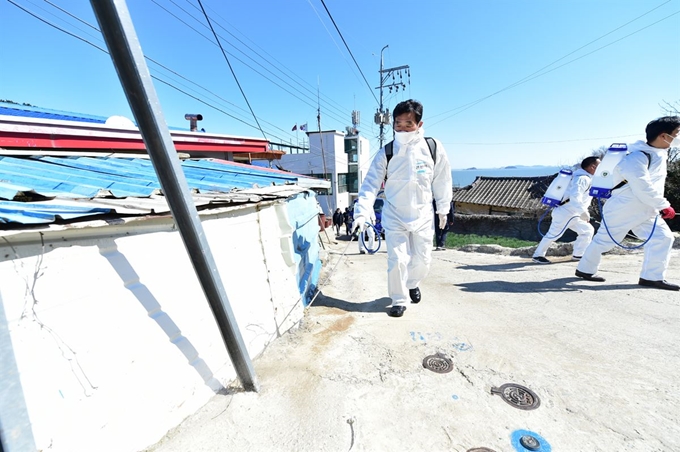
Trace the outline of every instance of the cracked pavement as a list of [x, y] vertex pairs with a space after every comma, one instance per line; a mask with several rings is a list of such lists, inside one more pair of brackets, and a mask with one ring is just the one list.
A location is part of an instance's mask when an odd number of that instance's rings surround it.
[[[676, 384], [680, 360], [680, 293], [637, 286], [643, 255], [639, 252], [605, 254], [600, 271], [608, 280], [604, 283], [587, 282], [573, 276], [577, 264], [566, 257], [551, 257], [552, 265], [536, 265], [524, 256], [453, 251], [434, 252], [431, 272], [421, 287], [423, 302], [410, 305], [402, 318], [387, 317], [386, 256], [384, 249], [373, 255], [359, 255], [354, 244], [341, 241], [326, 244], [327, 258], [319, 283], [326, 282], [298, 328], [280, 337], [253, 363], [262, 389], [258, 395], [233, 389], [220, 394], [147, 451], [161, 452], [188, 451], [465, 451], [485, 447], [497, 452], [523, 451], [512, 436], [527, 430], [543, 440], [540, 451], [635, 451], [646, 452], [680, 450], [680, 393]], [[540, 397], [540, 408], [528, 411], [515, 409], [490, 390], [510, 382], [528, 387]], [[423, 368], [423, 358], [439, 352], [453, 360], [453, 371], [442, 375]], [[680, 250], [673, 249], [667, 280], [680, 283]]]

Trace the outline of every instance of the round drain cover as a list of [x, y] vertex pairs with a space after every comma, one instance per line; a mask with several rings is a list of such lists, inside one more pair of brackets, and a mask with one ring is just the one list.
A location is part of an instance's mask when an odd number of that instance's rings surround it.
[[448, 358], [440, 354], [436, 354], [427, 356], [423, 361], [423, 366], [428, 369], [434, 372], [439, 373], [450, 373], [453, 369], [453, 362]]
[[484, 447], [481, 447], [477, 448], [470, 449], [466, 452], [495, 452], [495, 451], [489, 448]]
[[534, 437], [530, 435], [525, 435], [520, 438], [520, 444], [527, 449], [531, 451], [536, 451], [540, 449], [540, 442]]
[[514, 407], [524, 410], [532, 410], [538, 408], [540, 405], [540, 399], [533, 391], [523, 386], [512, 383], [502, 385], [498, 388], [491, 388], [491, 393], [500, 395], [504, 401]]

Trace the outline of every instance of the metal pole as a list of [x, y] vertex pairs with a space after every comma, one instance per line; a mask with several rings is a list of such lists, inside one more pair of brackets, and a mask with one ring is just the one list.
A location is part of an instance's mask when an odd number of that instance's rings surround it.
[[383, 146], [384, 138], [384, 128], [383, 95], [383, 85], [384, 81], [383, 76], [383, 53], [385, 49], [389, 47], [389, 45], [385, 45], [381, 50], [380, 65], [380, 112], [381, 116], [380, 131], [380, 148], [384, 147]]
[[230, 305], [206, 238], [175, 148], [164, 118], [128, 9], [124, 0], [90, 0], [123, 88], [138, 125], [160, 183], [188, 253], [219, 328], [233, 365], [245, 390], [257, 392], [259, 388], [249, 356]]

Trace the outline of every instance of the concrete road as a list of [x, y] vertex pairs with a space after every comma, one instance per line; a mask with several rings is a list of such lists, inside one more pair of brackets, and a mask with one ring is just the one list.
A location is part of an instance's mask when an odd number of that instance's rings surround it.
[[[403, 318], [387, 317], [386, 254], [359, 255], [355, 243], [339, 242], [327, 245], [328, 257], [321, 283], [331, 274], [299, 328], [276, 341], [253, 363], [262, 388], [260, 394], [246, 393], [235, 388], [219, 395], [148, 451], [162, 452], [235, 451], [467, 451], [472, 450], [504, 452], [532, 450], [520, 445], [520, 436], [533, 436], [541, 445], [535, 450], [569, 452], [680, 451], [680, 293], [637, 286], [642, 260], [641, 252], [604, 256], [601, 270], [605, 283], [588, 282], [573, 277], [576, 264], [567, 257], [553, 258], [554, 264], [538, 265], [523, 257], [454, 251], [435, 251], [430, 274], [421, 286], [423, 302], [409, 306]], [[540, 399], [540, 405], [531, 411], [515, 407], [491, 390], [509, 382], [527, 387]], [[680, 282], [680, 250], [674, 248], [667, 280]], [[536, 402], [519, 389], [508, 389], [508, 398], [522, 405]], [[425, 358], [436, 353], [451, 360], [433, 359], [434, 368], [451, 372], [439, 374], [422, 366]]]

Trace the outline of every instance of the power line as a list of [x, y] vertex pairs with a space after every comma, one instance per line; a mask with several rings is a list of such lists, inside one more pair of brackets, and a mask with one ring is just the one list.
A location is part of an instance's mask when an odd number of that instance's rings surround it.
[[355, 64], [357, 68], [361, 74], [369, 90], [377, 103], [379, 102], [376, 96], [362, 71], [353, 55], [342, 34], [334, 20], [324, 1], [325, 0], [320, 0], [325, 9], [334, 26], [342, 40], [346, 48]]
[[12, 0], [6, 0], [20, 9], [37, 19], [46, 24], [58, 30], [79, 40], [84, 42], [101, 51], [108, 54], [108, 51], [85, 39], [75, 34], [63, 29], [41, 17], [26, 9], [22, 6], [16, 3]]
[[[86, 43], [94, 47], [108, 55], [108, 51], [102, 47], [72, 32], [68, 31], [49, 21], [39, 16], [22, 6], [10, 0], [7, 0], [28, 14], [50, 26], [68, 35]], [[212, 91], [180, 74], [157, 61], [145, 55], [146, 59], [173, 74], [189, 82], [223, 102], [227, 103], [243, 111], [247, 111], [221, 97]], [[239, 61], [287, 93], [297, 98], [306, 103], [312, 108], [314, 105], [301, 99], [275, 82], [265, 76], [241, 60], [235, 57]], [[96, 31], [101, 32], [98, 28], [74, 15], [62, 8], [60, 8], [48, 1], [44, 0], [45, 2]], [[227, 115], [256, 129], [259, 128], [243, 121], [202, 100], [200, 101]], [[259, 120], [270, 125], [282, 132], [290, 136], [289, 132], [269, 122], [259, 118]], [[199, 31], [194, 29], [198, 34], [202, 36], [212, 44], [215, 45], [215, 43]], [[186, 95], [186, 93], [168, 82], [164, 82], [169, 86]], [[193, 29], [189, 24], [184, 24], [186, 25]], [[63, 20], [56, 16], [58, 20]]]
[[86, 25], [100, 33], [100, 30], [94, 26], [83, 20], [63, 9], [57, 5], [53, 3], [48, 0], [43, 0], [47, 3], [71, 17]]
[[[7, 0], [28, 14], [46, 24], [68, 35], [86, 43], [108, 55], [108, 50], [103, 48], [84, 38], [62, 28], [30, 11], [10, 0]], [[220, 100], [242, 111], [247, 111], [221, 97], [210, 90], [166, 66], [152, 58], [145, 55], [146, 59], [178, 77], [196, 86]], [[152, 77], [183, 94], [187, 95], [212, 108], [236, 120], [256, 129], [256, 126], [244, 121], [205, 101], [195, 96], [189, 94], [170, 83], [157, 77], [153, 76]], [[64, 10], [57, 8], [98, 32], [101, 31], [97, 28]], [[286, 134], [290, 137], [289, 132], [271, 123], [260, 118], [261, 121]], [[272, 135], [280, 140], [285, 141], [284, 139], [272, 133]]]
[[631, 36], [650, 27], [670, 18], [680, 12], [679, 10], [651, 24], [646, 26], [581, 56], [573, 59], [565, 63], [550, 70], [540, 73], [543, 69], [547, 68], [591, 44], [652, 12], [670, 1], [669, 0], [650, 10], [638, 17], [594, 40], [545, 66], [537, 71], [493, 93], [466, 104], [460, 106], [446, 112], [432, 116], [429, 118], [440, 116], [444, 114], [458, 110], [457, 112], [431, 124], [432, 126], [440, 123], [467, 110], [484, 101], [503, 92], [547, 74], [592, 54]]
[[[229, 30], [214, 19], [214, 15], [218, 17], [233, 29], [242, 34], [236, 27], [231, 24], [220, 15], [219, 12], [212, 8], [207, 8], [213, 10], [213, 22], [245, 47], [267, 63], [272, 66], [277, 66], [286, 70], [281, 73], [293, 81], [301, 86], [300, 81], [309, 87], [314, 88], [311, 84], [295, 73], [261, 47], [244, 35], [244, 37], [253, 43], [253, 45], [257, 47], [276, 62], [276, 65], [263, 56]], [[348, 108], [342, 106], [326, 95], [320, 95], [325, 98], [326, 102], [335, 104], [335, 108], [339, 113], [344, 115], [350, 112]], [[184, 0], [191, 6], [197, 9], [197, 7], [189, 0]], [[294, 75], [299, 81], [294, 80], [290, 74]], [[312, 89], [307, 88], [309, 92], [313, 92]], [[177, 5], [173, 0], [169, 0], [174, 4]], [[232, 43], [231, 46], [236, 48]]]
[[[7, 0], [11, 3], [28, 14], [46, 24], [97, 49], [109, 56], [109, 52], [105, 49], [86, 39], [81, 37], [58, 26], [41, 17], [10, 0]], [[157, 76], [152, 75], [152, 78], [174, 89], [179, 92], [188, 96], [220, 112], [233, 119], [256, 129], [258, 127], [249, 123], [207, 102], [180, 89], [176, 86], [164, 80]], [[282, 141], [286, 140], [273, 134], [271, 135]], [[150, 58], [144, 57], [157, 64], [161, 65]], [[179, 77], [186, 78], [177, 73]]]
[[[315, 100], [312, 96], [303, 92], [284, 79], [277, 73], [274, 72], [231, 43], [222, 36], [218, 36], [220, 41], [226, 41], [229, 45], [242, 54], [251, 61], [259, 66], [265, 71], [299, 93], [304, 96], [312, 102]], [[232, 53], [227, 52], [232, 58], [238, 61], [282, 90], [306, 104], [313, 107], [314, 105], [297, 96], [262, 73]], [[156, 0], [150, 0], [170, 15], [215, 46], [214, 41], [192, 26], [180, 17], [168, 9]], [[172, 0], [169, 1], [179, 8], [185, 14], [198, 22], [205, 27], [207, 27], [187, 11]], [[211, 19], [211, 22], [219, 26], [232, 36], [234, 35], [218, 23]], [[343, 123], [343, 120], [334, 115], [328, 114], [333, 117]], [[264, 57], [264, 61], [271, 66], [275, 66]], [[338, 112], [343, 115], [348, 112]], [[292, 81], [301, 86], [298, 82]]]
[[[169, 68], [165, 66], [159, 62], [145, 55], [145, 57], [148, 61], [157, 65], [167, 71], [196, 86], [220, 100], [242, 111], [246, 111], [237, 105], [223, 98], [217, 94], [201, 85]], [[288, 133], [286, 130], [282, 129], [274, 124], [260, 118], [262, 122], [271, 126], [279, 130], [284, 133]], [[196, 92], [195, 90], [192, 91]]]
[[217, 43], [220, 48], [225, 59], [236, 82], [243, 96], [246, 103], [251, 111], [252, 115], [256, 122], [258, 127], [262, 133], [265, 139], [267, 139], [266, 135], [262, 129], [256, 116], [248, 100], [246, 95], [241, 86], [228, 58], [214, 29], [207, 13], [203, 7], [201, 0], [197, 0], [205, 16], [207, 22], [209, 26], [215, 37]]

